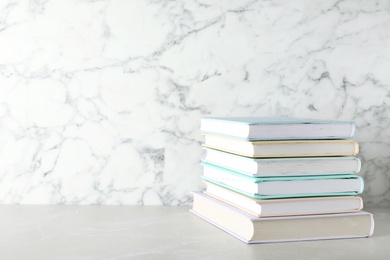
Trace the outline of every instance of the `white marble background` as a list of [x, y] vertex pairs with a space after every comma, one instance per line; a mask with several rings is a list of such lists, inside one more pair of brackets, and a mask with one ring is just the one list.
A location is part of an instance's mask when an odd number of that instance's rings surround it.
[[288, 116], [351, 120], [357, 123], [357, 139], [360, 143], [363, 168], [360, 174], [364, 177], [366, 185], [363, 195], [366, 205], [390, 205], [390, 1], [295, 0], [291, 1], [215, 1], [195, 0], [183, 1], [77, 0], [0, 0], [0, 203], [41, 204], [148, 204], [180, 205], [192, 203], [189, 191], [200, 188], [201, 136], [199, 132], [199, 118], [203, 115], [231, 116], [236, 115]]

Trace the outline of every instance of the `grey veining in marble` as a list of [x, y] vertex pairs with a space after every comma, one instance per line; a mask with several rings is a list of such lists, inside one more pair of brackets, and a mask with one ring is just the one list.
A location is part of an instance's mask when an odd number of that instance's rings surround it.
[[390, 72], [390, 1], [360, 1], [310, 0], [272, 1], [127, 1], [123, 0], [73, 1], [50, 0], [40, 1], [5, 0], [0, 2], [0, 203], [41, 204], [125, 204], [181, 205], [192, 203], [189, 191], [200, 188], [201, 136], [199, 132], [199, 117], [203, 115], [233, 116], [238, 115], [287, 116], [350, 120], [357, 122], [357, 139], [360, 144], [363, 167], [361, 173], [366, 183], [363, 197], [366, 204], [390, 205]]

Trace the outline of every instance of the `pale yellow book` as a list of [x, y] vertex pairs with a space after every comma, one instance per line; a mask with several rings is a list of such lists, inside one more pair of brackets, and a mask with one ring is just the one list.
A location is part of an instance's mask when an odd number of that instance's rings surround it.
[[359, 146], [357, 141], [352, 139], [340, 139], [318, 140], [280, 140], [258, 141], [253, 141], [210, 134], [204, 134], [204, 147], [215, 149], [239, 155], [256, 158], [279, 157], [296, 157], [341, 156], [354, 156], [358, 154], [359, 150]]
[[201, 130], [203, 133], [225, 135], [239, 138], [257, 140], [273, 140], [306, 139], [349, 139], [353, 137], [355, 132], [355, 123], [350, 121], [314, 119], [285, 117], [271, 117], [243, 116], [239, 117], [201, 117]]

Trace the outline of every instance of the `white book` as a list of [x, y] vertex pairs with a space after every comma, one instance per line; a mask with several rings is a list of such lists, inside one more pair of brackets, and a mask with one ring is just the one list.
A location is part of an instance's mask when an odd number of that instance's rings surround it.
[[205, 194], [249, 213], [257, 217], [282, 216], [295, 215], [328, 214], [352, 212], [357, 212], [363, 208], [363, 199], [359, 196], [335, 196], [317, 197], [297, 198], [275, 199], [257, 199], [249, 197], [209, 182], [205, 181], [206, 187]]
[[332, 239], [360, 238], [372, 236], [374, 229], [374, 219], [372, 214], [364, 211], [352, 213], [309, 215], [278, 217], [258, 218], [239, 209], [231, 206], [221, 201], [212, 198], [200, 192], [193, 192], [194, 201], [192, 209], [190, 211], [194, 214], [246, 243], [264, 243]]
[[355, 131], [355, 124], [350, 121], [324, 120], [281, 117], [201, 117], [201, 131], [205, 133], [209, 133], [221, 135], [233, 136], [239, 138], [259, 140], [301, 139], [340, 139], [353, 138]]

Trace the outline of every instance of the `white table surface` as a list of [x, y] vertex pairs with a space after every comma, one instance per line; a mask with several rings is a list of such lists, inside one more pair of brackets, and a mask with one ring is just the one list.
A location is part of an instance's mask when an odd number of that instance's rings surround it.
[[74, 260], [113, 259], [267, 259], [390, 259], [390, 208], [366, 208], [365, 210], [373, 213], [376, 224], [374, 235], [370, 238], [301, 242], [248, 245], [227, 234], [190, 213], [188, 207], [138, 206], [25, 206], [5, 205], [0, 207], [0, 259], [70, 259]]

